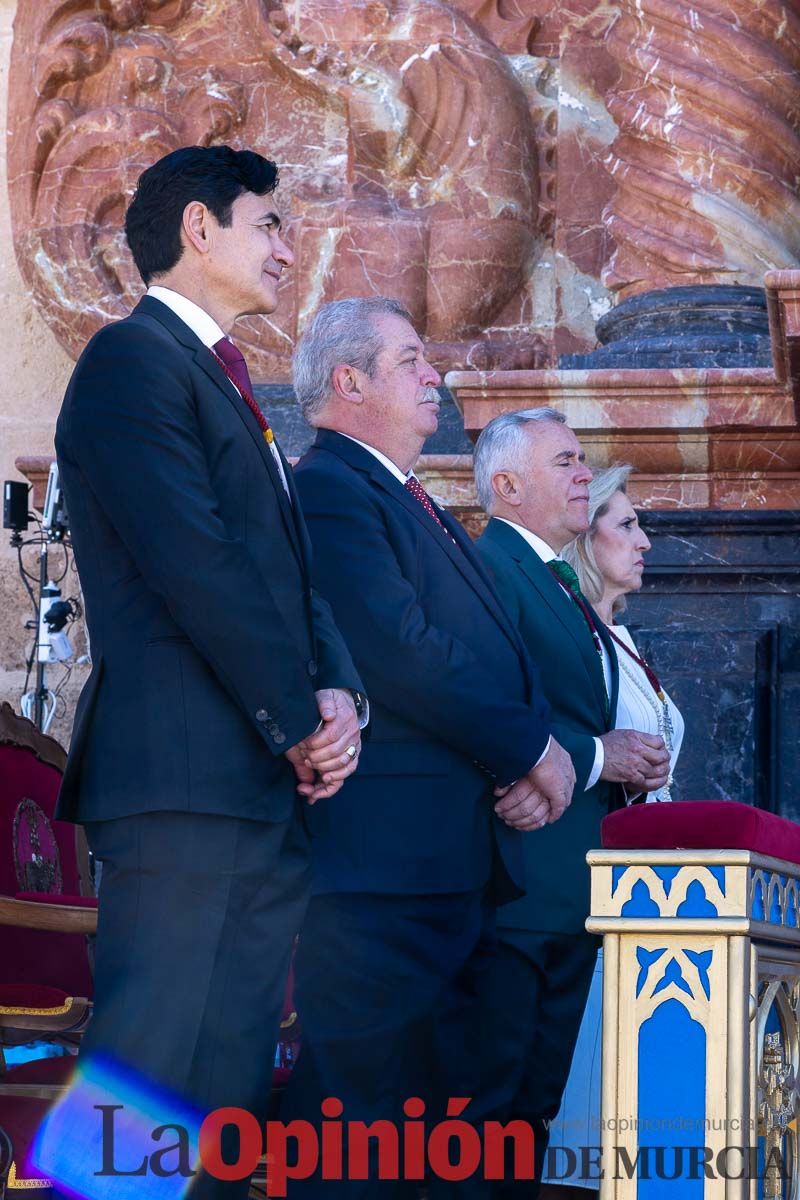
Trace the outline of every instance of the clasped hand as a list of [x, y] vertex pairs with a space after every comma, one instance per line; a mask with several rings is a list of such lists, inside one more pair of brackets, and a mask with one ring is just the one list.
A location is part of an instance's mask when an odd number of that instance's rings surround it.
[[627, 729], [619, 729], [602, 735], [601, 739], [604, 749], [604, 763], [600, 778], [622, 783], [633, 793], [656, 791], [668, 782], [670, 757], [662, 737]]
[[[321, 719], [320, 725], [315, 732], [291, 748], [285, 755], [295, 770], [298, 783], [297, 790], [313, 805], [317, 800], [331, 797], [340, 789], [345, 779], [356, 770], [361, 747], [360, 729], [354, 701], [351, 693], [342, 689], [326, 689], [315, 692]], [[348, 753], [349, 748], [355, 749], [355, 753]]]
[[549, 750], [543, 759], [524, 776], [509, 787], [495, 789], [495, 795], [501, 798], [495, 806], [495, 812], [509, 826], [524, 831], [537, 829], [560, 818], [571, 802], [576, 777], [571, 758], [555, 738], [551, 738]]

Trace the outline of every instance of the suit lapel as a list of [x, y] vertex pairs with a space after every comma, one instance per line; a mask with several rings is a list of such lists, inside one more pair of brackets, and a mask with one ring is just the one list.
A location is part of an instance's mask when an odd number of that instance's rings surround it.
[[328, 430], [319, 430], [315, 445], [336, 454], [356, 469], [366, 472], [374, 483], [401, 505], [406, 511], [436, 543], [474, 591], [478, 594], [489, 613], [522, 656], [523, 661], [528, 661], [520, 637], [492, 586], [477, 563], [477, 555], [469, 537], [456, 520], [448, 514], [434, 506], [445, 528], [440, 528], [431, 518], [422, 505], [371, 453], [344, 436]]
[[[169, 307], [153, 297], [144, 296], [135, 310], [153, 317], [166, 327], [181, 344], [192, 353], [193, 359], [233, 407], [253, 440], [264, 463], [274, 488], [281, 516], [298, 560], [305, 566], [304, 556], [294, 512], [287, 496], [273, 455], [265, 441], [261, 430], [249, 407], [220, 365], [216, 357]], [[291, 494], [290, 470], [283, 459]], [[291, 497], [297, 511], [296, 494]]]
[[[516, 562], [541, 599], [549, 608], [554, 618], [573, 640], [586, 669], [601, 711], [613, 713], [615, 700], [613, 683], [615, 662], [613, 647], [610, 657], [612, 668], [612, 698], [607, 697], [602, 663], [584, 617], [576, 603], [568, 596], [539, 556], [520, 534], [502, 522], [492, 519], [489, 524], [485, 535], [503, 547]], [[605, 645], [610, 639], [604, 633], [603, 622], [593, 613], [596, 625]]]
[[302, 516], [302, 505], [296, 487], [293, 470], [286, 457], [278, 446], [278, 451], [285, 473], [291, 503], [290, 508], [293, 519], [293, 525], [305, 573], [310, 577], [310, 567], [312, 552], [310, 540], [306, 526]]
[[[446, 510], [442, 509], [434, 502], [434, 507], [448, 532], [456, 541], [462, 554], [492, 599], [503, 626], [507, 634], [517, 647], [523, 659], [527, 664], [528, 654], [519, 630], [509, 616], [491, 578], [484, 568], [482, 560], [475, 550], [472, 540], [458, 520]], [[454, 555], [454, 561], [459, 565], [458, 556]]]

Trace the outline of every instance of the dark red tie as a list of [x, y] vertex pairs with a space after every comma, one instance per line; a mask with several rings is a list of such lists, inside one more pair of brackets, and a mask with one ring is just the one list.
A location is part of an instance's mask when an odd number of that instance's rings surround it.
[[269, 444], [273, 443], [273, 434], [269, 423], [254, 398], [252, 386], [246, 362], [240, 350], [227, 337], [223, 337], [212, 346], [212, 351], [221, 363], [226, 374], [236, 386], [258, 422], [265, 440]]
[[455, 540], [446, 528], [434, 509], [433, 502], [416, 477], [412, 475], [406, 481], [404, 485], [406, 489], [422, 506], [428, 514], [456, 545]]

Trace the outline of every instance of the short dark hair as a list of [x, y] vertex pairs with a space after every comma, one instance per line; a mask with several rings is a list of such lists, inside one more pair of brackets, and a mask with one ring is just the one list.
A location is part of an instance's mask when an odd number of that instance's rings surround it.
[[182, 254], [181, 227], [183, 212], [189, 202], [198, 201], [206, 205], [222, 227], [230, 226], [232, 205], [241, 194], [248, 192], [261, 196], [272, 192], [278, 184], [278, 169], [275, 163], [250, 150], [235, 150], [227, 146], [191, 146], [176, 150], [163, 157], [142, 173], [125, 218], [125, 232], [132, 256], [146, 286], [152, 277], [166, 272], [176, 265]]

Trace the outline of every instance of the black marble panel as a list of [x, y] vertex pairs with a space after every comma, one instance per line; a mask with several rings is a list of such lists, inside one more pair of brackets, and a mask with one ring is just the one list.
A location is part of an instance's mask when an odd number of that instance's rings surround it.
[[737, 366], [769, 367], [772, 361], [766, 299], [764, 289], [727, 285], [695, 285], [656, 290], [635, 296], [619, 304], [597, 322], [596, 333], [600, 346], [589, 353], [563, 355], [559, 361], [561, 369], [640, 368], [717, 368]]
[[[259, 385], [254, 388], [255, 396], [269, 420], [284, 453], [291, 457], [302, 455], [314, 439], [315, 434], [303, 417], [290, 386], [280, 385]], [[423, 452], [427, 454], [455, 454], [472, 453], [472, 444], [464, 431], [462, 418], [448, 389], [440, 386], [439, 393], [442, 399], [437, 433], [426, 442]]]
[[800, 514], [789, 512], [686, 512], [641, 514], [652, 543], [642, 592], [631, 598], [624, 619], [682, 711], [687, 727], [673, 794], [676, 799], [725, 798], [739, 800], [800, 820]]

